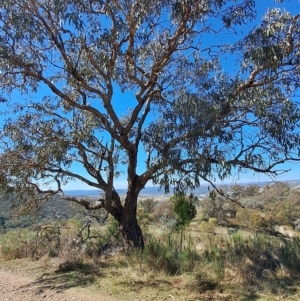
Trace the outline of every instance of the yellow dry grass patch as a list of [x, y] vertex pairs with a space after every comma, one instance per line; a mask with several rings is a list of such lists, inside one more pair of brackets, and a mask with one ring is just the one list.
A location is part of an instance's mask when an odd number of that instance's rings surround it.
[[109, 259], [105, 259], [105, 267], [102, 271], [102, 277], [97, 280], [94, 284], [105, 290], [106, 293], [122, 300], [192, 300], [196, 300], [193, 296], [193, 292], [186, 289], [189, 282], [192, 277], [188, 275], [173, 276], [169, 276], [159, 271], [154, 270], [149, 267], [138, 262], [138, 258], [134, 258], [130, 256], [117, 255]]

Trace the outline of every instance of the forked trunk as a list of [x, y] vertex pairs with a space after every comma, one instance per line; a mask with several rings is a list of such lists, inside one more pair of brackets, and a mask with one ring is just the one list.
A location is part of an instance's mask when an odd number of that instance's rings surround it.
[[123, 237], [126, 250], [133, 247], [142, 249], [144, 247], [144, 243], [142, 231], [137, 221], [137, 209], [138, 189], [133, 189], [133, 187], [136, 188], [136, 182], [133, 182], [133, 185], [130, 185], [125, 198], [124, 208], [123, 213], [120, 219], [119, 218], [119, 223], [120, 231]]
[[142, 231], [140, 227], [137, 222], [137, 220], [135, 216], [131, 216], [131, 218], [124, 216], [120, 222], [119, 223], [120, 231], [123, 237], [124, 243], [125, 245], [125, 249], [131, 249], [132, 247], [142, 249], [144, 248], [144, 243]]
[[123, 207], [119, 197], [116, 192], [113, 196], [115, 201], [111, 202], [104, 203], [104, 207], [108, 212], [114, 216], [118, 223], [119, 230], [123, 238], [125, 247], [127, 249], [133, 248], [131, 247], [142, 249], [144, 248], [144, 241], [142, 231], [137, 221], [137, 203], [138, 193], [129, 193], [128, 191]]

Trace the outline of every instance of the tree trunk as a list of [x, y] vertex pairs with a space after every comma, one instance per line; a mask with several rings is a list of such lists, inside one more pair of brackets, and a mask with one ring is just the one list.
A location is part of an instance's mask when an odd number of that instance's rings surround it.
[[124, 242], [125, 246], [125, 249], [131, 249], [132, 247], [142, 249], [144, 248], [144, 241], [142, 231], [139, 225], [138, 225], [136, 217], [132, 216], [131, 219], [124, 215], [122, 219], [119, 223], [120, 231], [123, 237]]
[[115, 192], [114, 196], [115, 200], [112, 207], [111, 202], [104, 203], [104, 208], [117, 220], [119, 229], [124, 241], [125, 248], [128, 249], [133, 248], [131, 247], [142, 249], [144, 248], [144, 243], [142, 231], [137, 221], [137, 205], [138, 191], [128, 190], [123, 207], [119, 197]]
[[126, 250], [133, 247], [143, 249], [144, 247], [144, 243], [142, 231], [137, 221], [137, 202], [138, 196], [140, 189], [138, 189], [136, 181], [132, 181], [128, 188], [127, 194], [125, 198], [124, 208], [123, 213], [120, 219], [118, 220], [119, 224], [120, 231], [123, 237]]
[[110, 206], [104, 206], [105, 209], [117, 220], [119, 229], [124, 241], [125, 249], [129, 249], [133, 247], [143, 249], [144, 247], [144, 243], [142, 231], [137, 221], [137, 215], [136, 217], [137, 212], [136, 207], [137, 209], [137, 197], [130, 197], [126, 196], [125, 203], [122, 207], [121, 202], [115, 202], [113, 208]]

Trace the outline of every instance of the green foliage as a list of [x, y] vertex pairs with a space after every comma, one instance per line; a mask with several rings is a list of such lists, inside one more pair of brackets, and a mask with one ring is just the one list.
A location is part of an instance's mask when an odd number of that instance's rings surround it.
[[[223, 291], [236, 291], [237, 287], [246, 290], [261, 290], [262, 294], [267, 289], [277, 291], [280, 287], [293, 289], [298, 283], [300, 275], [300, 238], [286, 240], [260, 234], [252, 237], [241, 232], [228, 236], [213, 234], [214, 238], [213, 243], [208, 244], [199, 231], [182, 239], [178, 233], [174, 234], [169, 242], [166, 238], [166, 232], [160, 235], [156, 233], [155, 237], [148, 234], [145, 249], [110, 258], [107, 262], [103, 259], [99, 262], [95, 256], [99, 255], [96, 248], [89, 253], [88, 239], [75, 245], [69, 245], [64, 254], [61, 249], [66, 248], [64, 241], [68, 238], [72, 241], [83, 224], [74, 218], [58, 228], [53, 224], [48, 224], [34, 232], [26, 229], [12, 231], [0, 237], [0, 253], [2, 258], [9, 259], [25, 257], [40, 258], [45, 255], [51, 256], [53, 250], [57, 250], [59, 254], [63, 254], [61, 263], [57, 272], [66, 278], [75, 277], [79, 283], [89, 283], [95, 281], [95, 275], [99, 276], [99, 264], [109, 269], [120, 256], [123, 261], [123, 266], [129, 267], [137, 272], [139, 279], [143, 276], [149, 289], [149, 283], [147, 277], [147, 271], [151, 271], [151, 278], [154, 274], [159, 274], [159, 282], [164, 274], [177, 276], [167, 281], [168, 285], [181, 278], [184, 273], [188, 278], [188, 288], [204, 294]], [[95, 244], [99, 247], [106, 242], [111, 243], [103, 234]], [[216, 219], [211, 219], [205, 226], [216, 227]], [[116, 264], [119, 272], [120, 265]], [[201, 249], [199, 249], [199, 240], [201, 244]], [[115, 228], [116, 224], [110, 227]], [[86, 254], [94, 258], [87, 257]], [[53, 248], [56, 244], [57, 249]]]
[[[231, 194], [232, 197], [236, 197], [242, 205], [246, 206], [246, 209], [238, 208], [236, 217], [240, 224], [241, 225], [253, 229], [274, 235], [276, 234], [278, 230], [277, 226], [285, 226], [298, 228], [298, 222], [300, 211], [300, 193], [299, 189], [295, 183], [274, 182], [263, 186], [258, 191], [257, 187], [254, 194], [253, 188], [245, 186], [244, 187], [236, 185], [230, 188]], [[246, 191], [253, 191], [251, 194], [245, 194]]]
[[91, 256], [99, 256], [99, 251], [103, 245], [115, 243], [120, 234], [115, 228], [114, 224], [108, 226], [106, 232], [93, 228], [89, 233], [83, 231], [83, 221], [74, 218], [62, 223], [49, 223], [38, 226], [33, 229], [15, 229], [8, 231], [0, 236], [0, 250], [1, 256], [5, 259], [10, 259], [28, 257], [35, 259], [39, 259], [45, 256], [49, 257], [66, 256], [72, 254], [76, 255], [78, 253], [87, 254]]
[[176, 193], [174, 199], [174, 212], [176, 213], [177, 219], [177, 227], [180, 228], [184, 228], [196, 217], [197, 211], [194, 203], [183, 194], [180, 193]]
[[[6, 195], [14, 193], [14, 204], [18, 211], [27, 213], [41, 209], [41, 202], [49, 199], [72, 180], [78, 180], [106, 194], [98, 203], [92, 200], [83, 200], [69, 196], [64, 197], [89, 209], [104, 208], [117, 219], [129, 223], [121, 226], [129, 229], [131, 225], [136, 225], [132, 232], [140, 230], [135, 222], [138, 194], [150, 180], [169, 191], [172, 184], [180, 191], [198, 187], [202, 180], [215, 182], [216, 177], [222, 180], [245, 170], [277, 175], [276, 167], [288, 160], [299, 161], [300, 125], [299, 104], [294, 100], [300, 89], [298, 58], [300, 31], [299, 17], [280, 9], [269, 10], [256, 26], [233, 44], [231, 34], [238, 32], [241, 25], [257, 19], [254, 0], [232, 1], [214, 0], [192, 1], [141, 1], [136, 5], [128, 5], [123, 1], [33, 1], [30, 6], [27, 0], [1, 0], [0, 5], [1, 24], [0, 29], [0, 102], [19, 93], [21, 101], [14, 104], [5, 101], [3, 112], [7, 117], [1, 125], [0, 136], [0, 162], [1, 170], [0, 181]], [[115, 188], [114, 182], [126, 169], [128, 185], [124, 204]], [[236, 60], [234, 71], [223, 64], [227, 55]], [[219, 45], [213, 38], [218, 31], [225, 33]], [[74, 162], [86, 170], [79, 173], [74, 168]], [[191, 217], [187, 215], [179, 218], [182, 225]], [[144, 246], [140, 238], [132, 243], [138, 247]], [[147, 156], [139, 163], [141, 148]], [[54, 187], [51, 191], [40, 192], [46, 187]], [[127, 213], [131, 220], [119, 216]], [[137, 174], [137, 165], [142, 171]], [[133, 239], [137, 235], [127, 235]]]
[[35, 251], [35, 247], [34, 240], [36, 235], [34, 232], [27, 229], [17, 229], [19, 230], [10, 231], [0, 236], [0, 251], [1, 255], [5, 260], [9, 260], [19, 258], [28, 257], [32, 257]]
[[[197, 211], [194, 203], [192, 199], [191, 198], [187, 198], [183, 193], [179, 192], [180, 193], [175, 193], [174, 198], [174, 209], [173, 209], [176, 215], [176, 222], [174, 225], [174, 229], [179, 230], [180, 232], [180, 246], [182, 249], [183, 243], [183, 239], [184, 231], [187, 225], [189, 225], [191, 221], [196, 217]], [[170, 239], [171, 239], [169, 234], [169, 245], [170, 243]]]
[[118, 228], [118, 222], [111, 216], [109, 216], [108, 224], [106, 228], [106, 240], [109, 242], [119, 242], [121, 241], [121, 237], [120, 232]]
[[286, 267], [294, 272], [298, 273], [300, 269], [300, 239], [299, 237], [295, 237], [291, 242], [289, 241], [285, 241], [281, 246], [279, 250], [279, 259], [283, 264]]
[[173, 275], [191, 271], [194, 269], [196, 263], [200, 257], [197, 253], [193, 246], [189, 244], [183, 248], [180, 245], [179, 241], [171, 241], [171, 245], [165, 241], [150, 239], [145, 250], [145, 255], [146, 263], [150, 265], [151, 267], [155, 267], [157, 270], [161, 270], [168, 274]]
[[[0, 242], [0, 246], [1, 252], [3, 257], [7, 260], [18, 258], [28, 257], [38, 259], [47, 253], [50, 257], [54, 257], [58, 255], [59, 247], [59, 234], [55, 233], [55, 234], [48, 230], [43, 233], [39, 234], [32, 230], [28, 229], [18, 229], [16, 230], [9, 231], [1, 237]], [[53, 230], [56, 232], [56, 229]]]
[[[228, 241], [231, 252], [226, 253], [231, 264], [234, 264], [245, 281], [253, 284], [257, 283], [267, 275], [266, 271], [269, 271], [274, 278], [276, 278], [276, 271], [280, 269], [281, 265], [285, 269], [287, 268], [295, 271], [299, 269], [300, 259], [299, 239], [280, 241], [268, 238], [263, 235], [259, 235], [254, 238], [244, 238], [239, 235], [232, 235]], [[243, 262], [243, 258], [248, 258], [248, 264], [237, 264]], [[290, 279], [291, 282], [294, 279]]]
[[[277, 238], [270, 238], [263, 235], [259, 235], [255, 237], [245, 237], [240, 233], [236, 233], [226, 238], [220, 237], [216, 237], [215, 242], [205, 246], [205, 249], [200, 252], [196, 250], [195, 245], [190, 238], [184, 242], [184, 248], [181, 249], [180, 240], [174, 236], [169, 245], [166, 240], [150, 238], [143, 255], [143, 263], [158, 271], [162, 271], [168, 274], [179, 274], [187, 272], [192, 272], [196, 275], [195, 278], [198, 288], [201, 292], [222, 286], [224, 279], [228, 277], [235, 283], [239, 282], [245, 285], [259, 285], [264, 282], [270, 283], [274, 288], [282, 282], [288, 281], [291, 283], [296, 280], [299, 275], [300, 253], [300, 248], [299, 239], [279, 241]], [[289, 270], [288, 275], [283, 272]]]

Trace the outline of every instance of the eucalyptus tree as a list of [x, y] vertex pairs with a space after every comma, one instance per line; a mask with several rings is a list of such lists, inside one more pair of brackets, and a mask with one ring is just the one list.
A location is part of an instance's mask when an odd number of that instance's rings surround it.
[[[1, 102], [6, 102], [9, 111], [1, 130], [1, 178], [6, 188], [18, 196], [15, 203], [23, 210], [30, 210], [54, 194], [63, 193], [64, 184], [75, 179], [105, 193], [96, 203], [65, 195], [65, 199], [82, 205], [87, 209], [105, 208], [116, 219], [126, 244], [143, 247], [143, 236], [136, 219], [137, 199], [140, 192], [149, 181], [168, 189], [172, 185], [180, 191], [199, 186], [201, 180], [214, 181], [215, 177], [224, 178], [246, 170], [274, 175], [278, 173], [278, 165], [288, 160], [299, 160], [299, 109], [296, 99], [299, 86], [299, 65], [300, 17], [279, 9], [267, 11], [260, 24], [243, 36], [235, 33], [255, 19], [254, 0], [64, 0], [2, 0], [0, 4], [0, 73]], [[127, 176], [128, 185], [124, 204], [115, 188], [115, 181], [124, 172]], [[78, 165], [85, 169], [86, 173], [78, 172]], [[228, 37], [233, 37], [234, 43], [228, 44]], [[229, 58], [230, 64], [224, 64], [225, 58]]]

